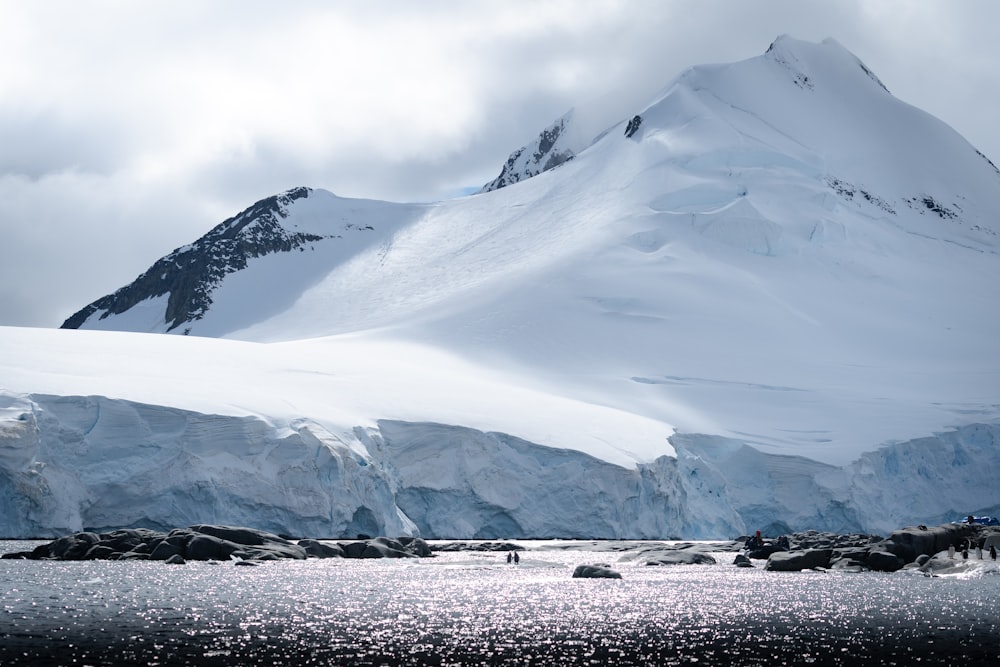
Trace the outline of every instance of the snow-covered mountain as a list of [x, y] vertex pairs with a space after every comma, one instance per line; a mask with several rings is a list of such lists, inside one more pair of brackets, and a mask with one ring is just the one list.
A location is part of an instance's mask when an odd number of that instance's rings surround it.
[[262, 201], [161, 260], [130, 285], [80, 310], [63, 327], [105, 331], [0, 329], [0, 535], [40, 535], [80, 528], [232, 522], [305, 535], [414, 532], [433, 537], [731, 537], [758, 528], [886, 531], [906, 523], [930, 523], [1000, 508], [1000, 312], [995, 305], [1000, 276], [1000, 171], [946, 124], [896, 99], [866, 66], [832, 39], [814, 45], [782, 36], [762, 55], [742, 62], [689, 68], [655, 99], [588, 143], [575, 139], [569, 114], [510, 157], [498, 179], [470, 197], [423, 205], [345, 199], [302, 187]]

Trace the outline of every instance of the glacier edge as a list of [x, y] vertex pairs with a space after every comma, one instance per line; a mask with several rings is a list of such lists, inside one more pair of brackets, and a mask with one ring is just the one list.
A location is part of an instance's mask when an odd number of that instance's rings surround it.
[[388, 420], [336, 434], [307, 418], [277, 426], [260, 417], [211, 415], [99, 396], [0, 395], [0, 536], [7, 538], [51, 537], [75, 531], [138, 527], [164, 529], [198, 523], [246, 525], [277, 533], [320, 538], [383, 534], [462, 539], [553, 537], [589, 539], [725, 539], [761, 529], [770, 534], [806, 529], [884, 533], [901, 525], [941, 523], [1000, 504], [1000, 489], [990, 482], [999, 478], [1000, 423], [981, 423], [876, 449], [841, 468], [796, 456], [768, 454], [738, 440], [707, 434], [676, 433], [670, 440], [678, 456], [664, 456], [629, 469], [571, 449], [552, 448], [501, 433], [485, 432], [458, 425]]

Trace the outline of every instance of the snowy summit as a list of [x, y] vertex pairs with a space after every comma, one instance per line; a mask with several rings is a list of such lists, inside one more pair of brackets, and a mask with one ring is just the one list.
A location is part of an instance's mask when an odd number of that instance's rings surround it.
[[580, 141], [570, 112], [512, 154], [496, 179], [472, 196], [425, 205], [344, 199], [320, 189], [298, 188], [263, 200], [157, 262], [134, 282], [72, 314], [60, 330], [0, 328], [0, 535], [45, 536], [85, 528], [233, 523], [299, 535], [414, 534], [430, 537], [724, 538], [764, 529], [884, 532], [908, 523], [935, 523], [1000, 509], [1000, 317], [995, 298], [1000, 279], [1000, 170], [945, 123], [897, 99], [858, 58], [831, 39], [816, 45], [781, 36], [760, 56], [732, 64], [692, 67], [670, 82], [656, 99], [595, 138]]

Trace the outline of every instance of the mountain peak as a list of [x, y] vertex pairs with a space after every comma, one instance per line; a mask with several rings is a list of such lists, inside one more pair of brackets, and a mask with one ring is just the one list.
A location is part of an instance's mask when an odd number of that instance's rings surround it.
[[480, 192], [490, 192], [532, 177], [556, 167], [573, 158], [579, 148], [573, 129], [574, 110], [572, 109], [540, 132], [534, 140], [511, 153], [498, 176], [492, 181], [483, 186]]
[[320, 235], [286, 229], [282, 224], [295, 202], [308, 198], [312, 192], [311, 188], [297, 187], [258, 201], [240, 213], [222, 222], [193, 244], [181, 247], [159, 260], [132, 283], [88, 305], [67, 319], [60, 328], [73, 329], [126, 312], [151, 299], [167, 297], [165, 313], [154, 315], [154, 329], [166, 322], [168, 332], [188, 323], [202, 318], [212, 304], [212, 293], [228, 275], [246, 268], [248, 259], [293, 250], [307, 243], [322, 240]]
[[869, 79], [885, 92], [890, 92], [882, 81], [854, 54], [836, 40], [828, 37], [817, 44], [797, 39], [788, 35], [781, 35], [766, 49], [765, 57], [789, 69], [793, 74], [797, 85], [811, 88], [810, 71], [815, 68], [829, 67], [835, 63], [846, 65], [849, 70], [856, 67]]

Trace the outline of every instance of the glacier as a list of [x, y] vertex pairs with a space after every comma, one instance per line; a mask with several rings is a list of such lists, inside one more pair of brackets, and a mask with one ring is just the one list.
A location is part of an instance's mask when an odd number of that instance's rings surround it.
[[0, 505], [3, 536], [45, 536], [85, 527], [164, 526], [226, 522], [315, 537], [381, 532], [439, 537], [729, 538], [761, 528], [885, 532], [906, 523], [933, 523], [1000, 507], [1000, 361], [995, 290], [1000, 281], [1000, 170], [945, 123], [898, 100], [862, 62], [832, 39], [815, 45], [782, 36], [762, 55], [736, 63], [693, 67], [674, 78], [652, 102], [586, 144], [574, 136], [570, 113], [509, 159], [501, 186], [442, 203], [408, 204], [344, 199], [322, 189], [299, 188], [262, 201], [160, 261], [130, 285], [81, 309], [58, 331], [0, 328]]
[[[279, 428], [257, 417], [212, 415], [103, 397], [33, 395], [0, 401], [0, 509], [6, 536], [49, 537], [84, 530], [103, 532], [122, 527], [170, 528], [202, 522], [257, 526], [284, 534], [332, 538], [384, 534], [448, 538], [709, 539], [747, 534], [754, 526], [774, 535], [808, 527], [839, 532], [890, 532], [894, 527], [922, 522], [943, 523], [960, 516], [966, 507], [979, 507], [1000, 473], [996, 452], [1000, 442], [1000, 425], [976, 425], [879, 449], [842, 468], [793, 455], [765, 454], [742, 442], [714, 436], [678, 434], [671, 439], [677, 456], [662, 456], [629, 469], [575, 450], [542, 446], [509, 435], [452, 425], [384, 420], [347, 438], [307, 419]], [[912, 494], [925, 493], [915, 505]]]

